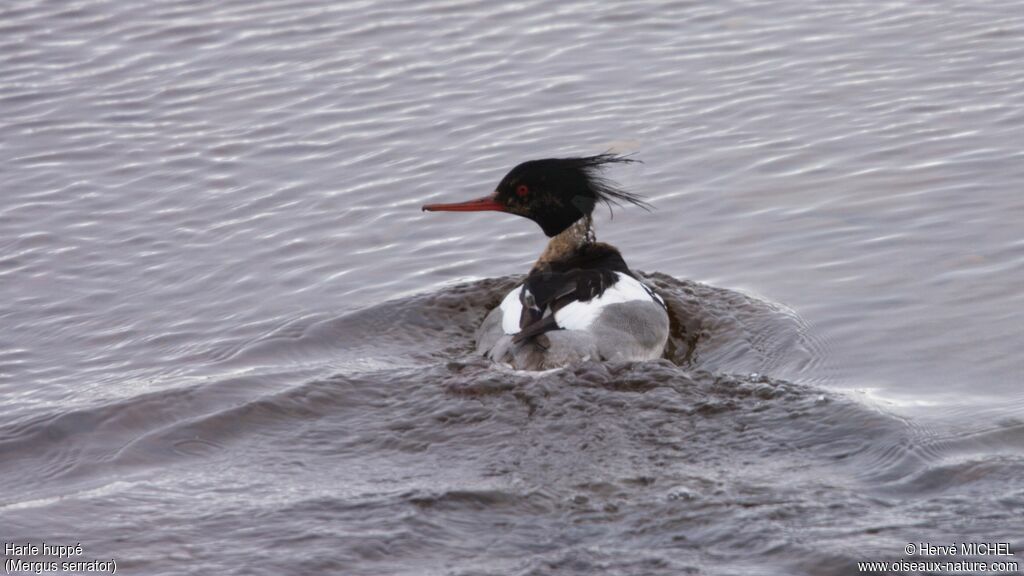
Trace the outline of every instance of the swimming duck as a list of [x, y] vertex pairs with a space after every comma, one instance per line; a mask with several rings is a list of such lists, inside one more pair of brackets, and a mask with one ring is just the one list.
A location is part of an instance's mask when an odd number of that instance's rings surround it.
[[483, 198], [457, 203], [424, 205], [423, 211], [499, 211], [525, 217], [537, 223], [550, 240], [521, 285], [513, 289], [486, 317], [476, 333], [478, 353], [521, 370], [545, 370], [587, 360], [650, 360], [662, 356], [669, 332], [669, 318], [664, 300], [629, 270], [618, 248], [596, 241], [591, 215], [598, 202], [609, 206], [627, 203], [649, 208], [639, 196], [622, 190], [601, 175], [602, 169], [611, 164], [631, 162], [630, 158], [609, 154], [595, 156], [531, 160], [517, 165], [503, 177], [494, 193]]

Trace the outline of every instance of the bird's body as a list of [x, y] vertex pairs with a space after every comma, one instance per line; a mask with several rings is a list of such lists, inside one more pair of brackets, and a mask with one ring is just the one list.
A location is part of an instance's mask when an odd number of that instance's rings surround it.
[[668, 336], [668, 320], [662, 300], [639, 281], [624, 273], [616, 273], [619, 277], [616, 285], [606, 290], [601, 296], [585, 301], [576, 300], [549, 315], [555, 328], [533, 337], [533, 341], [516, 342], [516, 336], [522, 332], [519, 323], [523, 308], [521, 300], [525, 284], [510, 291], [501, 304], [488, 314], [476, 333], [478, 353], [520, 369], [541, 370], [587, 360], [651, 360], [661, 356]]
[[630, 271], [617, 248], [595, 241], [590, 215], [596, 201], [626, 201], [643, 205], [639, 198], [611, 187], [594, 172], [606, 163], [625, 161], [612, 155], [594, 157], [533, 161], [519, 165], [506, 176], [493, 196], [465, 203], [425, 206], [427, 210], [469, 211], [493, 210], [517, 213], [535, 220], [552, 239], [521, 285], [509, 292], [498, 306], [489, 313], [477, 331], [477, 351], [496, 361], [524, 370], [542, 370], [587, 360], [650, 360], [662, 356], [669, 332], [669, 320], [664, 301]]

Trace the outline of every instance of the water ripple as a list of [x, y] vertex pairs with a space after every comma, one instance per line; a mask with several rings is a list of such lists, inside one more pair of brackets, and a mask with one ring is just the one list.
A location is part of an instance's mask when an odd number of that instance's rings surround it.
[[[1016, 3], [764, 2], [565, 3], [229, 1], [217, 3], [10, 0], [0, 7], [0, 188], [0, 383], [3, 516], [18, 533], [74, 542], [94, 533], [89, 551], [115, 553], [146, 574], [170, 572], [167, 556], [224, 573], [345, 571], [352, 566], [389, 573], [843, 573], [857, 548], [895, 557], [896, 541], [950, 540], [936, 525], [993, 538], [1020, 533], [1019, 522], [1000, 512], [1020, 505], [1020, 339], [1024, 246], [1020, 239], [1024, 21]], [[495, 215], [423, 215], [421, 203], [487, 194], [507, 168], [528, 157], [608, 151], [632, 151], [645, 162], [613, 176], [652, 199], [658, 210], [598, 215], [598, 230], [674, 302], [672, 362], [527, 378], [488, 370], [466, 359], [470, 329], [543, 247], [532, 222]], [[246, 528], [255, 518], [286, 529], [273, 535]], [[161, 529], [144, 538], [129, 516]], [[216, 536], [224, 555], [193, 544]], [[285, 548], [294, 556], [287, 565], [269, 551]]]

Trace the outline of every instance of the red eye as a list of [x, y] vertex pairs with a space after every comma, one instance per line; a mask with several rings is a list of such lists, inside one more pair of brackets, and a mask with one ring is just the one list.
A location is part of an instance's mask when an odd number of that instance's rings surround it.
[[516, 189], [516, 194], [520, 197], [525, 197], [529, 194], [529, 190], [527, 186], [525, 185], [519, 185]]

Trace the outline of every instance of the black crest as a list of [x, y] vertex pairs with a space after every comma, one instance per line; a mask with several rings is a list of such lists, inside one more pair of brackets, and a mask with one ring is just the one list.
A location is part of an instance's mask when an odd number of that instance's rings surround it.
[[548, 236], [556, 235], [592, 212], [598, 203], [603, 203], [609, 207], [631, 204], [650, 210], [651, 206], [638, 195], [623, 190], [604, 176], [604, 169], [610, 165], [631, 163], [637, 161], [627, 157], [608, 153], [595, 156], [541, 159], [524, 162], [512, 169], [502, 180], [497, 188], [495, 199], [505, 207], [505, 211], [529, 218], [537, 222]]
[[608, 206], [610, 210], [614, 206], [621, 206], [626, 203], [638, 206], [648, 211], [652, 209], [651, 205], [643, 199], [640, 195], [623, 190], [615, 183], [604, 176], [604, 168], [610, 165], [635, 163], [640, 161], [631, 158], [610, 153], [584, 157], [573, 157], [561, 159], [584, 175], [588, 183], [588, 188], [593, 191], [595, 197], [594, 203], [601, 202]]

